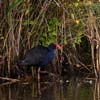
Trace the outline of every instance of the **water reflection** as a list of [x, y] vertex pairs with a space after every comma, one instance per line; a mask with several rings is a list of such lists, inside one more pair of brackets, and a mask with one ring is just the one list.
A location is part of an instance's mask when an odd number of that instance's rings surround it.
[[35, 82], [27, 84], [25, 83], [18, 83], [9, 85], [1, 86], [0, 87], [0, 100], [100, 100], [100, 82], [96, 80], [94, 81], [95, 80], [90, 81], [85, 79], [86, 80], [84, 80], [77, 78], [73, 78], [67, 81], [62, 81], [62, 80], [55, 82], [41, 82], [41, 96], [38, 96], [38, 92], [37, 83]]

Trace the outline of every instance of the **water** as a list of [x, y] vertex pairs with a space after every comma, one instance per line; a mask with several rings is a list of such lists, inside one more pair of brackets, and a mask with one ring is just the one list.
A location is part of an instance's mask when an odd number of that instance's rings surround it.
[[4, 84], [5, 85], [0, 85], [0, 100], [99, 100], [99, 93], [98, 95], [99, 91], [98, 91], [100, 88], [100, 82], [97, 83], [96, 81], [92, 80], [85, 80], [77, 78], [72, 78], [69, 80], [65, 80], [64, 82], [61, 78], [59, 81], [53, 82], [41, 82], [41, 87], [40, 92], [41, 90], [41, 96], [38, 95], [38, 87], [36, 82], [26, 83], [28, 82], [24, 83], [16, 83], [8, 85]]

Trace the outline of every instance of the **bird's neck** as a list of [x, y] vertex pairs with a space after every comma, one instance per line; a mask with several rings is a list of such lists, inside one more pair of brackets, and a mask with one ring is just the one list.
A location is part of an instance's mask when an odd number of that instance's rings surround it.
[[53, 51], [54, 51], [54, 49], [49, 47], [48, 46], [48, 50]]

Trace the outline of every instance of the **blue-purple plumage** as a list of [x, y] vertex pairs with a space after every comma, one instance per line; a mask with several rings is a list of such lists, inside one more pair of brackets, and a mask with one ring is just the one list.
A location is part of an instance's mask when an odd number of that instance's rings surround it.
[[54, 49], [57, 47], [53, 44], [51, 44], [47, 47], [45, 47], [41, 45], [35, 46], [37, 47], [32, 48], [28, 51], [26, 53], [24, 59], [19, 63], [20, 67], [22, 64], [22, 66], [26, 66], [31, 65], [29, 66], [33, 65], [31, 66], [41, 67], [46, 66], [54, 57]]

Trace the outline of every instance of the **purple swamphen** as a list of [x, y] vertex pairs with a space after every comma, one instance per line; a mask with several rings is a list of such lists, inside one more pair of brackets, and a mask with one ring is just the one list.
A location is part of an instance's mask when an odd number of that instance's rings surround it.
[[19, 64], [20, 68], [22, 66], [33, 66], [38, 67], [38, 80], [40, 80], [40, 69], [45, 66], [49, 64], [49, 63], [54, 57], [54, 51], [57, 47], [57, 49], [61, 49], [61, 46], [55, 43], [51, 43], [48, 47], [45, 47], [41, 45], [36, 46], [27, 51], [23, 60], [22, 61], [21, 60]]

